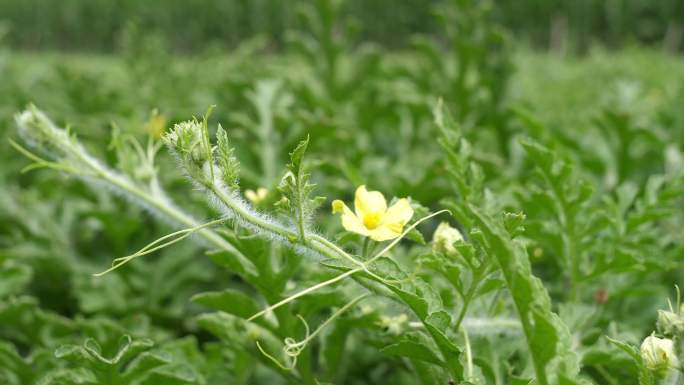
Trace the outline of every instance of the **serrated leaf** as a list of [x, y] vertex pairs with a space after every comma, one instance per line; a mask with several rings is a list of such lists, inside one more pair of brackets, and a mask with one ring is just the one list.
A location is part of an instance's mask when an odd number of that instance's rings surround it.
[[235, 315], [242, 318], [248, 318], [258, 312], [259, 310], [255, 304], [254, 299], [239, 291], [231, 289], [227, 289], [220, 292], [208, 292], [195, 295], [191, 300], [198, 303], [209, 307], [213, 309], [218, 310]]
[[427, 244], [421, 232], [414, 228], [415, 229], [413, 229], [407, 233], [405, 237], [408, 239], [423, 245]]
[[642, 360], [639, 350], [635, 347], [624, 342], [606, 336], [606, 338], [609, 342], [617, 347], [631, 357], [634, 363], [637, 367], [639, 372], [639, 381], [640, 385], [654, 385], [656, 381], [655, 377], [652, 371], [645, 367]]
[[131, 383], [135, 380], [138, 380], [154, 369], [170, 363], [171, 359], [168, 354], [145, 352], [134, 359], [127, 367], [122, 377], [127, 383]]
[[558, 375], [562, 374], [570, 378], [576, 378], [579, 368], [577, 357], [571, 349], [570, 333], [557, 315], [552, 312], [548, 293], [539, 279], [532, 274], [530, 264], [524, 248], [512, 241], [503, 224], [496, 222], [473, 205], [467, 205], [468, 210], [480, 229], [486, 241], [484, 245], [488, 252], [497, 262], [516, 306], [521, 323], [526, 335], [530, 353], [533, 359], [538, 384], [542, 385], [551, 384], [554, 378], [557, 382]]
[[290, 157], [291, 161], [288, 165], [288, 169], [296, 176], [294, 177], [299, 177], [302, 173], [302, 164], [304, 156], [308, 146], [309, 140], [308, 135], [307, 138], [299, 142], [298, 144], [292, 152], [290, 152]]
[[219, 123], [216, 135], [217, 140], [216, 151], [216, 158], [220, 169], [223, 182], [230, 188], [234, 189], [238, 189], [239, 171], [239, 163], [234, 154], [234, 150], [231, 146], [226, 132]]
[[484, 295], [488, 293], [497, 289], [505, 286], [505, 282], [500, 279], [496, 278], [489, 278], [483, 283], [478, 287], [478, 295]]
[[278, 187], [279, 191], [283, 194], [287, 201], [287, 205], [280, 205], [288, 208], [295, 224], [300, 240], [304, 240], [313, 212], [326, 200], [322, 197], [310, 197], [315, 189], [315, 184], [309, 183], [310, 175], [304, 171], [303, 162], [305, 152], [309, 142], [309, 136], [304, 140], [302, 140], [290, 154], [291, 162], [287, 165], [288, 170], [282, 178]]

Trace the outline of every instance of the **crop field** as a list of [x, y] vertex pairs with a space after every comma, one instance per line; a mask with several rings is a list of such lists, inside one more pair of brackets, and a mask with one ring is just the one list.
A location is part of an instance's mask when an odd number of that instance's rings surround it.
[[[513, 20], [520, 8], [498, 8], [476, 1], [429, 2], [438, 12], [417, 12], [422, 27], [397, 29], [397, 35], [378, 43], [358, 31], [381, 31], [369, 18], [350, 17], [345, 4], [360, 8], [362, 3], [320, 0], [297, 2], [298, 23], [271, 25], [284, 36], [220, 30], [239, 37], [228, 46], [210, 43], [192, 50], [142, 23], [126, 23], [114, 43], [104, 25], [85, 38], [80, 51], [68, 35], [51, 46], [44, 42], [52, 24], [27, 28], [27, 13], [0, 26], [0, 385], [269, 385], [292, 384], [321, 385], [684, 385], [684, 307], [680, 293], [684, 270], [684, 59], [672, 46], [683, 24], [667, 23], [665, 50], [637, 34], [616, 49], [615, 30], [600, 44], [587, 37], [577, 50], [544, 49], [521, 38], [524, 25]], [[76, 12], [78, 0], [65, 1], [63, 13]], [[0, 8], [11, 13], [11, 0]]]

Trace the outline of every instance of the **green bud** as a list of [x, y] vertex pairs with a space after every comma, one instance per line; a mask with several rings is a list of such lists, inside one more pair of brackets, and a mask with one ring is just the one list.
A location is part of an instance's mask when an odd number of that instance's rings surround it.
[[402, 333], [404, 326], [408, 320], [408, 316], [402, 313], [401, 315], [391, 317], [389, 316], [382, 316], [379, 321], [379, 326], [384, 329], [389, 333], [393, 335], [398, 335]]
[[644, 340], [640, 348], [641, 357], [645, 366], [650, 370], [659, 375], [665, 375], [669, 369], [678, 367], [678, 360], [674, 350], [674, 345], [672, 340], [665, 338], [659, 338], [652, 335]]
[[202, 132], [202, 124], [196, 121], [186, 121], [174, 125], [173, 129], [163, 137], [165, 143], [174, 150], [185, 160], [190, 160], [196, 164], [203, 164], [207, 159], [207, 150], [203, 147]]
[[684, 332], [684, 318], [679, 314], [675, 313], [671, 311], [662, 310], [658, 310], [658, 314], [657, 325], [659, 331], [664, 334], [669, 336], [680, 335]]
[[442, 222], [435, 231], [433, 237], [433, 250], [447, 255], [451, 255], [457, 252], [454, 246], [455, 242], [463, 240], [463, 237], [459, 230], [451, 226], [446, 222]]

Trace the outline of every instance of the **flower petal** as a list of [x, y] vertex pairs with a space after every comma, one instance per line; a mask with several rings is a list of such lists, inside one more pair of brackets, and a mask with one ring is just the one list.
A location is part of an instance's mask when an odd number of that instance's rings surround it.
[[244, 192], [245, 197], [250, 201], [250, 202], [255, 203], [258, 199], [257, 195], [254, 190], [248, 189]]
[[382, 225], [387, 225], [394, 226], [398, 225], [401, 229], [412, 217], [414, 212], [407, 198], [400, 199], [387, 210], [384, 216], [382, 221]]
[[342, 224], [345, 230], [367, 236], [369, 235], [369, 231], [365, 227], [362, 222], [349, 208], [346, 204], [340, 200], [335, 200], [332, 204], [333, 209], [333, 213], [342, 213]]
[[370, 232], [370, 236], [373, 240], [380, 241], [384, 241], [396, 238], [400, 236], [406, 223], [410, 220], [413, 215], [413, 211], [407, 198], [402, 198], [388, 209], [382, 219], [380, 226]]
[[374, 240], [380, 242], [393, 239], [398, 237], [402, 234], [403, 226], [391, 225], [382, 225], [377, 228], [371, 231], [370, 232], [369, 237]]
[[355, 192], [355, 203], [354, 201], [356, 215], [360, 218], [364, 218], [365, 215], [370, 214], [383, 214], [387, 209], [387, 203], [382, 193], [375, 191], [367, 191], [365, 185], [360, 185]]
[[334, 200], [332, 203], [332, 213], [335, 214], [339, 213], [343, 213], [346, 206], [343, 201], [339, 200]]

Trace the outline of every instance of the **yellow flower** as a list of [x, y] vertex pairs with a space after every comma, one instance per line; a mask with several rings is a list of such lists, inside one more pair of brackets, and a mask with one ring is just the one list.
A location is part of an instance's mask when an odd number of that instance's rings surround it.
[[367, 191], [365, 185], [360, 185], [355, 192], [355, 212], [353, 212], [340, 200], [336, 200], [332, 202], [332, 207], [333, 213], [342, 213], [342, 225], [348, 231], [360, 234], [371, 238], [376, 241], [384, 241], [396, 238], [401, 235], [403, 228], [413, 215], [413, 210], [410, 205], [408, 199], [404, 198], [398, 200], [395, 204], [388, 208], [385, 198], [379, 191]]
[[245, 192], [245, 197], [249, 200], [254, 204], [257, 205], [263, 201], [267, 196], [268, 195], [268, 191], [267, 189], [263, 187], [259, 187], [256, 191], [256, 192], [248, 188]]
[[156, 139], [161, 138], [166, 128], [166, 118], [162, 115], [158, 114], [157, 110], [154, 110], [151, 117], [145, 124], [143, 128], [145, 132], [146, 132]]

